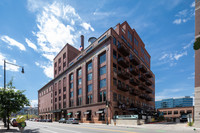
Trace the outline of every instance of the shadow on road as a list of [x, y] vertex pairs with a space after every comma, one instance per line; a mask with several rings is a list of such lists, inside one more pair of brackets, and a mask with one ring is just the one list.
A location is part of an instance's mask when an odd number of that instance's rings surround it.
[[[4, 133], [9, 132], [9, 133], [20, 132], [19, 130], [15, 129], [9, 129], [11, 130], [4, 129], [0, 129], [0, 133]], [[25, 129], [23, 133], [40, 133], [39, 130], [39, 128], [35, 129], [26, 129], [28, 130]]]

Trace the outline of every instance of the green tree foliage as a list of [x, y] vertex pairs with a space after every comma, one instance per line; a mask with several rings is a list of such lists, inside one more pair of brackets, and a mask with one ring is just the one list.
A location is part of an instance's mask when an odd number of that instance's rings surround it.
[[0, 114], [1, 116], [6, 114], [6, 116], [8, 120], [7, 129], [9, 129], [9, 116], [12, 114], [10, 113], [15, 113], [19, 111], [23, 108], [25, 107], [23, 106], [29, 106], [29, 101], [23, 93], [24, 93], [24, 91], [16, 90], [14, 86], [13, 85], [12, 80], [7, 84], [7, 88], [6, 89], [2, 88], [0, 88], [0, 110], [1, 110]]
[[194, 50], [196, 50], [200, 49], [200, 37], [195, 40], [197, 41], [195, 41], [193, 46]]

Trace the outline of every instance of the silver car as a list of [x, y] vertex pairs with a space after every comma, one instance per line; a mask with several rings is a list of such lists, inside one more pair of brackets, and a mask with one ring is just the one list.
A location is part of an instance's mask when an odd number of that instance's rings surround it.
[[79, 120], [75, 118], [68, 118], [70, 119], [66, 120], [66, 123], [69, 124], [79, 124]]

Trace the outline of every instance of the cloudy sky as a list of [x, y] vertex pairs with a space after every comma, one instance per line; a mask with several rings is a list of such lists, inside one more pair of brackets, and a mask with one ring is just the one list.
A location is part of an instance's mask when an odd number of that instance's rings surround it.
[[192, 48], [194, 40], [194, 0], [155, 0], [151, 1], [143, 0], [117, 0], [83, 0], [85, 1], [77, 0], [25, 0], [21, 1], [11, 0], [1, 0], [0, 7], [0, 87], [3, 87], [3, 60], [20, 65], [24, 66], [25, 70], [25, 74], [19, 73], [22, 69], [7, 65], [7, 82], [13, 77], [16, 88], [22, 90], [26, 90], [25, 94], [32, 102], [33, 107], [37, 105], [37, 91], [53, 78], [53, 72], [52, 61], [55, 56], [63, 47], [67, 42], [77, 48], [79, 47], [81, 34], [85, 35], [85, 45], [88, 46], [87, 39], [92, 36], [98, 37], [108, 29], [119, 23], [126, 21], [136, 30], [144, 42], [148, 51], [151, 56], [151, 68], [156, 77], [156, 99], [168, 98], [168, 97], [193, 96], [194, 88], [194, 51]]

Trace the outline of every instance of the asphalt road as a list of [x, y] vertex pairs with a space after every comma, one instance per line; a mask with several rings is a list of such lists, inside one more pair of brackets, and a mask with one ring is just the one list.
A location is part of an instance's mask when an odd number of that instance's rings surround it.
[[[165, 130], [167, 129], [161, 130], [163, 129], [157, 129], [141, 127], [131, 127], [133, 128], [127, 127], [109, 126], [105, 125], [87, 124], [66, 124], [54, 122], [52, 123], [41, 122], [37, 122], [27, 121], [27, 125], [25, 128], [24, 133], [190, 133], [194, 132], [195, 133], [197, 131], [190, 130], [182, 131], [184, 130], [176, 131], [178, 130], [169, 129]], [[15, 127], [15, 132], [17, 132], [20, 130], [16, 130], [17, 128], [16, 129]], [[11, 128], [13, 128], [12, 126]]]

